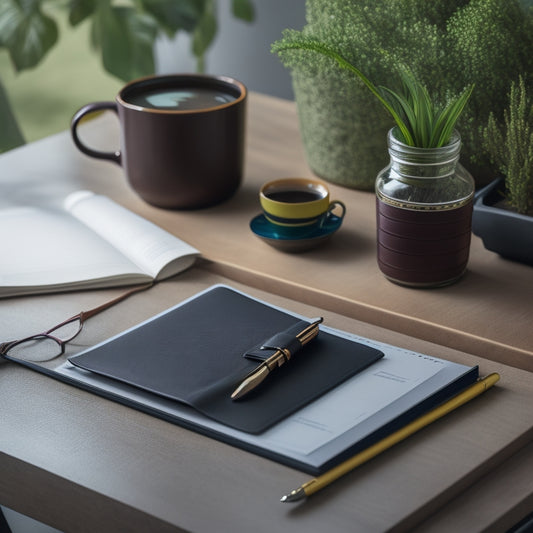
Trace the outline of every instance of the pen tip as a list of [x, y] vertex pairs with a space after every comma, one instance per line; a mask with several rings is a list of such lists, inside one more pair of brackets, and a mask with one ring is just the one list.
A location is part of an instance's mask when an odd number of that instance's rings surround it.
[[235, 390], [231, 395], [231, 399], [235, 400], [240, 398], [247, 394], [261, 383], [266, 377], [270, 371], [268, 367], [264, 366], [260, 366], [260, 367], [244, 380]]

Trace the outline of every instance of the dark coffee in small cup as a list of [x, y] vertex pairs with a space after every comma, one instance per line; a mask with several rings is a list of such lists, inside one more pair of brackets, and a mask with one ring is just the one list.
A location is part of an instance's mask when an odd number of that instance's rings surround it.
[[291, 190], [285, 191], [271, 191], [266, 193], [268, 198], [277, 202], [289, 203], [293, 203], [312, 202], [321, 199], [322, 196], [317, 192], [305, 190]]
[[263, 185], [260, 191], [260, 201], [263, 212], [268, 221], [282, 228], [311, 228], [315, 226], [320, 226], [331, 211], [338, 206], [342, 209], [341, 219], [344, 215], [345, 208], [342, 202], [336, 201], [330, 202], [330, 196], [328, 188], [320, 181], [308, 178], [284, 178], [269, 182]]
[[[72, 120], [71, 131], [76, 146], [88, 156], [112, 161], [122, 166], [131, 187], [147, 202], [162, 208], [187, 209], [205, 207], [226, 200], [236, 191], [242, 179], [244, 155], [246, 87], [238, 81], [224, 76], [178, 74], [149, 77], [134, 81], [124, 86], [117, 96], [115, 102], [98, 102], [86, 105], [77, 112]], [[117, 113], [120, 124], [120, 150], [112, 152], [97, 151], [84, 144], [78, 134], [78, 125], [86, 114], [109, 109]]]

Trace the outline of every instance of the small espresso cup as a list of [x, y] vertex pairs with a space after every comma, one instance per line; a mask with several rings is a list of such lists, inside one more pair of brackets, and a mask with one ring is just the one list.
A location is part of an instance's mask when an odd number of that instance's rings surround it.
[[[71, 131], [74, 142], [78, 149], [88, 156], [111, 161], [122, 166], [129, 184], [137, 194], [147, 202], [158, 207], [173, 209], [193, 209], [213, 205], [228, 199], [238, 188], [242, 179], [244, 159], [245, 119], [247, 91], [242, 83], [229, 77], [188, 74], [178, 74], [147, 77], [129, 83], [120, 90], [114, 102], [96, 102], [85, 105], [74, 116], [71, 123]], [[93, 149], [82, 142], [78, 133], [78, 126], [84, 115], [109, 109], [118, 115], [120, 127], [120, 151], [105, 152]]]
[[345, 206], [341, 201], [330, 201], [329, 189], [321, 181], [305, 178], [284, 178], [265, 183], [260, 190], [260, 202], [264, 215], [269, 222], [283, 228], [311, 228], [321, 226], [333, 210], [337, 207], [341, 208], [340, 218], [344, 218]]

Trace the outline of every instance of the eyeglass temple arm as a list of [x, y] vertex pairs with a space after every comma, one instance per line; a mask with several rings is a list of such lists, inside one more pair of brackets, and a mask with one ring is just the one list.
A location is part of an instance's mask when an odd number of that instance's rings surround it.
[[78, 315], [71, 318], [75, 318], [79, 316], [81, 320], [85, 320], [107, 309], [124, 300], [133, 294], [139, 292], [143, 291], [153, 286], [155, 282], [150, 282], [150, 283], [133, 288], [128, 291], [109, 301], [99, 306], [89, 310], [83, 311]]

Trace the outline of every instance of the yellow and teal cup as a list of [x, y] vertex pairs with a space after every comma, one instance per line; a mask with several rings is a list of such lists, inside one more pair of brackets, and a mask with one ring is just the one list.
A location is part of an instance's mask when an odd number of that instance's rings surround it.
[[330, 196], [328, 188], [320, 181], [308, 178], [284, 178], [265, 183], [260, 190], [260, 203], [264, 214], [268, 221], [279, 226], [288, 227], [306, 227], [320, 224], [332, 209], [340, 205], [344, 217], [345, 206], [339, 201], [330, 202]]

